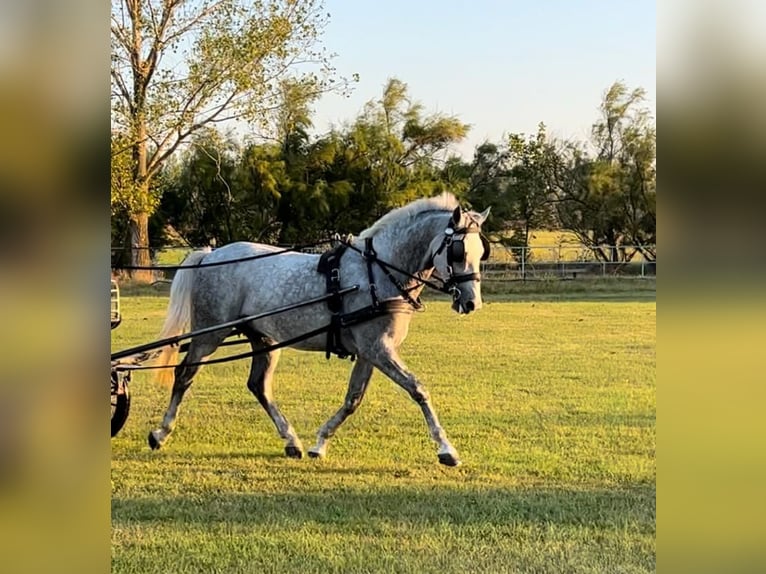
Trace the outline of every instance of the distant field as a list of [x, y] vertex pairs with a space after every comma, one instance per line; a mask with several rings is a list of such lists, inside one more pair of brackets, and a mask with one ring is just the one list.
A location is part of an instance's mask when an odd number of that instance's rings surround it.
[[[450, 438], [460, 452], [464, 465], [455, 469], [440, 466], [418, 407], [396, 386], [377, 372], [363, 404], [332, 439], [327, 460], [293, 460], [282, 457], [282, 443], [267, 416], [245, 388], [247, 363], [212, 366], [200, 372], [181, 409], [176, 432], [162, 451], [149, 452], [145, 436], [160, 421], [170, 394], [142, 372], [133, 383], [133, 409], [124, 429], [112, 442], [112, 572], [462, 572], [655, 572], [656, 303], [649, 289], [602, 290], [601, 295], [575, 290], [537, 294], [530, 290], [507, 295], [487, 295], [487, 307], [470, 317], [457, 317], [441, 300], [430, 300], [427, 313], [416, 316], [402, 354], [412, 370], [424, 381]], [[308, 447], [319, 427], [343, 400], [350, 363], [286, 350], [277, 369], [276, 398]], [[156, 338], [167, 301], [165, 291], [127, 288], [123, 300], [124, 323], [112, 333], [112, 348], [119, 349]]]

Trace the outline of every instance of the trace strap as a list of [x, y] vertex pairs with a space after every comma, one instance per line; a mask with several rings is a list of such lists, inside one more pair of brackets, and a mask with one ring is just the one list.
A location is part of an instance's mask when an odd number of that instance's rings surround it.
[[[114, 361], [144, 352], [179, 343], [180, 341], [223, 329], [234, 328], [242, 324], [291, 310], [311, 305], [328, 300], [331, 296], [325, 295], [297, 303], [284, 306], [261, 313], [241, 318], [224, 323], [204, 328], [184, 334], [166, 338], [120, 351], [111, 354], [111, 361]], [[358, 285], [342, 289], [338, 292], [341, 296], [359, 289]]]
[[[192, 363], [181, 363], [185, 366], [200, 366], [227, 362], [246, 358], [270, 352], [302, 341], [313, 337], [323, 333], [330, 329], [330, 324], [287, 340], [259, 349], [253, 351], [225, 357]], [[148, 370], [168, 368], [174, 368], [181, 365], [118, 365], [112, 368], [115, 370]]]

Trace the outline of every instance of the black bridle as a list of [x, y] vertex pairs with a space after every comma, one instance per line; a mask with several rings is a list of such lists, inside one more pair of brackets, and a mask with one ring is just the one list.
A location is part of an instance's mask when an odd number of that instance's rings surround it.
[[490, 248], [488, 240], [481, 233], [479, 224], [470, 217], [470, 221], [466, 227], [456, 228], [452, 219], [444, 232], [444, 238], [436, 251], [430, 258], [430, 265], [434, 264], [435, 259], [446, 247], [448, 277], [444, 284], [445, 289], [453, 294], [455, 300], [460, 294], [457, 285], [467, 282], [480, 281], [480, 273], [454, 274], [454, 263], [465, 263], [465, 248], [464, 239], [467, 234], [474, 233], [479, 234], [484, 248], [481, 258], [482, 262], [487, 260], [490, 254]]
[[[408, 272], [378, 258], [373, 246], [373, 237], [365, 238], [365, 247], [364, 252], [352, 244], [350, 240], [342, 241], [345, 245], [362, 255], [367, 264], [368, 278], [373, 307], [377, 308], [379, 304], [373, 272], [373, 264], [377, 264], [404, 298], [414, 309], [421, 310], [424, 306], [419, 297], [413, 298], [410, 292], [424, 285], [443, 293], [451, 295], [454, 301], [460, 298], [461, 293], [458, 285], [465, 282], [480, 281], [480, 273], [454, 274], [454, 263], [465, 263], [465, 247], [463, 239], [468, 233], [479, 233], [484, 247], [481, 260], [486, 261], [490, 254], [489, 240], [481, 234], [479, 223], [469, 216], [470, 221], [466, 227], [455, 228], [455, 223], [451, 219], [444, 233], [444, 237], [438, 249], [430, 255], [427, 268], [435, 268], [435, 259], [446, 247], [447, 251], [447, 265], [448, 277], [446, 281], [440, 278], [441, 285], [428, 280], [419, 275]], [[416, 281], [415, 285], [408, 288], [392, 274], [392, 270]]]

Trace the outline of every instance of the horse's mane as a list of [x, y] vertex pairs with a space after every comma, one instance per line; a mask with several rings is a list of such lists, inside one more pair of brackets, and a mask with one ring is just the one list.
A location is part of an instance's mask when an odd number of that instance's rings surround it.
[[442, 194], [433, 197], [418, 199], [404, 206], [395, 209], [386, 214], [378, 220], [370, 227], [366, 229], [359, 234], [359, 238], [363, 239], [368, 237], [372, 237], [385, 229], [392, 227], [400, 223], [411, 219], [424, 212], [431, 211], [451, 211], [460, 204], [453, 194], [444, 191]]

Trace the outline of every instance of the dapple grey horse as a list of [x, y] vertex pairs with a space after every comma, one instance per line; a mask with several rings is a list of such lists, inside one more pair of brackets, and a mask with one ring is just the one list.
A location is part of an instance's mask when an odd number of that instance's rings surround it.
[[[370, 306], [371, 282], [380, 301], [403, 299], [403, 294], [379, 265], [369, 266], [361, 254], [366, 239], [371, 237], [378, 259], [427, 279], [434, 272], [441, 278], [457, 277], [452, 310], [467, 314], [482, 307], [479, 266], [486, 247], [479, 231], [490, 210], [480, 213], [462, 210], [454, 196], [446, 193], [437, 197], [418, 200], [389, 212], [351, 242], [359, 251], [347, 248], [340, 261], [341, 287], [359, 285], [361, 289], [343, 296], [343, 311], [348, 313]], [[179, 271], [172, 283], [168, 312], [160, 338], [183, 334], [187, 328], [200, 329], [325, 295], [326, 276], [317, 272], [318, 255], [288, 252], [273, 257]], [[356, 356], [343, 405], [319, 430], [316, 443], [308, 452], [311, 457], [324, 457], [330, 437], [361, 402], [375, 367], [404, 389], [422, 409], [431, 436], [438, 446], [438, 460], [451, 467], [460, 463], [458, 454], [443, 430], [424, 386], [405, 365], [397, 351], [407, 335], [412, 313], [394, 312], [342, 329], [341, 341], [345, 349]], [[260, 319], [239, 327], [255, 351], [325, 326], [332, 320], [327, 304], [321, 303]], [[183, 361], [175, 368], [171, 399], [161, 426], [148, 434], [151, 448], [159, 448], [173, 431], [179, 406], [199, 367], [196, 363], [213, 353], [233, 329], [225, 329], [194, 338]], [[247, 385], [272, 420], [285, 444], [286, 456], [302, 458], [303, 444], [273, 398], [272, 384], [280, 350], [254, 355]], [[185, 265], [238, 259], [279, 250], [272, 246], [237, 241], [213, 251], [197, 251], [186, 257]], [[290, 345], [297, 350], [326, 351], [325, 333]], [[400, 273], [392, 273], [416, 297], [424, 286]], [[178, 347], [165, 347], [156, 365], [175, 364]], [[450, 260], [451, 251], [444, 248], [446, 234], [450, 241], [461, 240], [459, 261]], [[367, 276], [372, 269], [373, 281]]]

